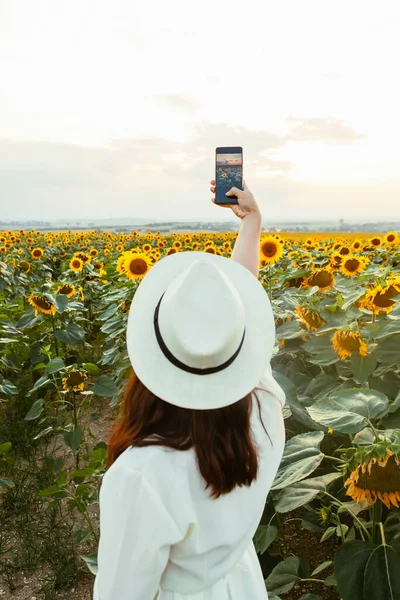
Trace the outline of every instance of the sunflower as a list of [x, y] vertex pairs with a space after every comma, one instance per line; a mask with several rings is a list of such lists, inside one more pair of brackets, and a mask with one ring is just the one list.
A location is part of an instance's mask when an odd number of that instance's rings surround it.
[[359, 302], [359, 308], [362, 309], [372, 310], [376, 314], [387, 314], [392, 311], [393, 308], [397, 301], [393, 299], [400, 294], [400, 276], [387, 280], [385, 287], [379, 285], [368, 290], [363, 298]]
[[341, 256], [347, 256], [351, 254], [351, 250], [348, 246], [344, 245], [343, 245], [338, 252]]
[[31, 253], [32, 258], [36, 259], [40, 259], [44, 254], [43, 250], [41, 248], [37, 247], [33, 249]]
[[357, 257], [353, 255], [350, 255], [343, 260], [341, 264], [340, 272], [347, 277], [352, 277], [361, 272], [365, 269], [368, 261], [366, 257]]
[[84, 391], [84, 379], [88, 378], [84, 372], [77, 370], [72, 370], [68, 376], [62, 379], [62, 386], [65, 391], [73, 391], [75, 392], [80, 390]]
[[65, 295], [69, 298], [76, 294], [76, 290], [74, 285], [72, 284], [62, 284], [57, 288], [55, 293], [58, 294], [60, 293]]
[[19, 262], [19, 267], [24, 270], [24, 273], [27, 274], [30, 270], [30, 265], [27, 261], [23, 260]]
[[283, 255], [283, 245], [279, 243], [278, 239], [273, 236], [269, 235], [262, 238], [259, 246], [260, 250], [260, 258], [263, 263], [263, 267], [267, 264], [273, 264], [279, 261]]
[[334, 282], [334, 278], [333, 274], [329, 268], [322, 268], [314, 270], [313, 274], [307, 279], [304, 281], [304, 285], [307, 287], [319, 286], [320, 289], [329, 290], [333, 287]]
[[332, 342], [334, 349], [342, 360], [350, 356], [354, 351], [358, 351], [361, 356], [367, 356], [367, 345], [361, 338], [359, 332], [352, 332], [347, 329], [343, 329], [335, 332], [332, 338]]
[[324, 506], [322, 506], [318, 511], [319, 518], [320, 522], [324, 523], [328, 523], [330, 520], [331, 515], [331, 511], [330, 507]]
[[40, 295], [32, 294], [28, 299], [29, 304], [35, 308], [35, 318], [39, 312], [46, 314], [55, 314], [57, 309], [46, 297]]
[[[369, 505], [373, 505], [377, 499], [381, 500], [389, 510], [392, 506], [399, 508], [398, 500], [400, 500], [400, 465], [398, 445], [397, 446], [397, 454], [393, 451], [394, 447], [390, 442], [385, 442], [384, 446], [382, 443], [358, 448], [357, 455], [357, 459], [353, 458], [358, 464], [352, 471], [343, 485], [348, 488], [345, 494], [352, 497], [354, 501], [359, 502], [367, 501]], [[382, 453], [386, 450], [385, 454]]]
[[311, 309], [304, 308], [299, 305], [297, 305], [295, 309], [296, 314], [307, 327], [309, 329], [315, 330], [325, 323], [325, 322], [320, 316], [318, 312]]
[[90, 252], [90, 256], [93, 257], [97, 257], [98, 255], [98, 250], [95, 248], [91, 248]]
[[382, 244], [382, 239], [376, 235], [369, 240], [369, 243], [375, 248], [377, 248], [381, 246]]
[[73, 258], [77, 258], [81, 260], [84, 263], [90, 263], [91, 261], [91, 256], [83, 252], [78, 252], [76, 253], [75, 253]]
[[77, 272], [82, 271], [84, 262], [79, 258], [75, 256], [71, 259], [69, 266], [73, 271]]
[[352, 246], [353, 251], [359, 251], [362, 245], [362, 241], [359, 239], [355, 239], [352, 243], [351, 248]]
[[397, 245], [398, 236], [397, 232], [392, 231], [387, 233], [386, 233], [384, 237], [385, 242], [390, 245]]
[[121, 266], [124, 274], [131, 280], [136, 279], [142, 279], [147, 272], [148, 272], [152, 265], [150, 258], [146, 253], [140, 252], [135, 253], [133, 252], [127, 255], [124, 261]]

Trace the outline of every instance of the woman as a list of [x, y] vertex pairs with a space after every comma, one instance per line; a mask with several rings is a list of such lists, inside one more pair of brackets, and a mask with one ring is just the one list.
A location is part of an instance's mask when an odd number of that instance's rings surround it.
[[[231, 259], [203, 252], [180, 252], [160, 259], [142, 280], [131, 304], [127, 329], [127, 349], [133, 372], [124, 392], [121, 421], [114, 427], [108, 446], [108, 469], [104, 475], [100, 492], [100, 537], [97, 570], [93, 600], [266, 600], [268, 596], [253, 540], [283, 454], [285, 435], [282, 411], [286, 396], [272, 376], [270, 362], [275, 342], [275, 324], [269, 299], [259, 279], [259, 244], [262, 216], [254, 197], [244, 182], [244, 189], [233, 188], [227, 193], [238, 196], [238, 205], [226, 204], [242, 221]], [[211, 180], [210, 191], [215, 192], [215, 180]]]

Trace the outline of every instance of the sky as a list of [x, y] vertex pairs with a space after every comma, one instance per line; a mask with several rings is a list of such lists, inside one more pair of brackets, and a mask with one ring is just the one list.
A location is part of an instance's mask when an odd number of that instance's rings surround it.
[[334, 0], [290, 0], [202, 1], [197, 3], [184, 0], [112, 0], [0, 0], [0, 220], [30, 219], [65, 220], [123, 218], [148, 218], [152, 220], [236, 220], [232, 210], [212, 204], [209, 180], [215, 175], [215, 148], [219, 146], [243, 146], [243, 177], [255, 197], [265, 221], [358, 219], [367, 221], [400, 220], [400, 135], [398, 69], [400, 50], [400, 4], [395, 0]]

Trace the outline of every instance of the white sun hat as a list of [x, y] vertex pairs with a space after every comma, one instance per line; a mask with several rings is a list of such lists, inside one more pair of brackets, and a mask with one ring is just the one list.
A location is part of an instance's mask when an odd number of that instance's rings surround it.
[[270, 363], [275, 343], [275, 323], [269, 298], [261, 283], [246, 267], [231, 259], [205, 252], [185, 251], [168, 255], [157, 262], [142, 279], [136, 291], [130, 307], [126, 339], [128, 354], [133, 370], [141, 382], [158, 397], [176, 406], [193, 409], [215, 409], [235, 403], [253, 390], [261, 382], [269, 390], [282, 398], [283, 391], [272, 375]]

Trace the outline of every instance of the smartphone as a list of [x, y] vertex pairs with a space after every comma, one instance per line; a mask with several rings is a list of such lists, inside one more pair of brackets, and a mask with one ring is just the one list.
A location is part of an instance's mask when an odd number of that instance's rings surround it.
[[215, 179], [216, 183], [215, 198], [215, 203], [224, 204], [238, 204], [237, 196], [226, 196], [225, 193], [230, 190], [233, 186], [243, 190], [243, 147], [216, 147], [216, 156]]

